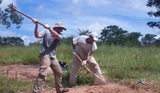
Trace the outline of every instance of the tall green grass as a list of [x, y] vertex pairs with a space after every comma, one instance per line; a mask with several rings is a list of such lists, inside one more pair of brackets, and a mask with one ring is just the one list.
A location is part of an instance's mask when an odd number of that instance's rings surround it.
[[2, 47], [1, 45], [0, 50], [0, 63], [4, 65], [19, 63], [24, 64], [38, 64], [39, 62], [38, 56], [39, 54], [40, 46], [36, 46], [22, 47], [17, 47], [13, 46], [7, 47]]
[[160, 52], [159, 48], [155, 47], [128, 47], [110, 46], [99, 46], [99, 48], [94, 54], [94, 55], [102, 70], [104, 70], [107, 76], [112, 80], [115, 78], [124, 79], [132, 78], [135, 79], [143, 78], [150, 79], [157, 79], [157, 81], [160, 77], [160, 57]]
[[[160, 49], [157, 47], [152, 46], [150, 47], [128, 47], [122, 46], [124, 47], [118, 46], [109, 46], [101, 44], [102, 45], [98, 45], [98, 49], [92, 53], [98, 63], [103, 73], [110, 81], [115, 81], [113, 80], [118, 79], [118, 81], [126, 80], [137, 83], [139, 79], [152, 80], [154, 80], [157, 85], [160, 85]], [[5, 65], [6, 64], [13, 64], [17, 63], [26, 64], [39, 64], [39, 60], [38, 57], [41, 46], [30, 46], [28, 47], [0, 47], [0, 60], [1, 64]], [[63, 73], [63, 85], [64, 87], [68, 87], [70, 73], [70, 69], [71, 69], [74, 56], [72, 53], [72, 45], [61, 44], [57, 47], [56, 51], [56, 55], [58, 60], [64, 62], [65, 62], [69, 65], [66, 73]], [[82, 85], [92, 85], [94, 81], [93, 74], [88, 75], [84, 77], [82, 77], [85, 72], [84, 68], [80, 67], [79, 72], [84, 72], [82, 73], [78, 73], [77, 82], [77, 86]], [[54, 85], [54, 83], [48, 82], [45, 83], [48, 85]], [[51, 79], [48, 78], [50, 82]]]

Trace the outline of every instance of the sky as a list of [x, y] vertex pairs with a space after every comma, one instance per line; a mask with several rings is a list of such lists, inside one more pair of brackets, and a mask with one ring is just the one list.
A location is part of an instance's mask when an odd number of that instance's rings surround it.
[[[38, 20], [40, 22], [44, 24], [48, 24], [50, 27], [55, 25], [56, 22], [62, 22], [67, 30], [68, 31], [63, 31], [62, 33], [64, 37], [68, 37], [72, 35], [77, 36], [79, 31], [78, 29], [82, 30], [86, 30], [87, 29], [92, 32], [97, 32], [99, 36], [98, 37], [102, 36], [100, 34], [105, 27], [112, 25], [117, 25], [118, 27], [128, 31], [129, 33], [134, 32], [140, 32], [143, 36], [144, 38], [145, 34], [153, 34], [157, 35], [156, 39], [160, 37], [160, 30], [156, 28], [151, 28], [147, 26], [147, 22], [152, 21], [157, 21], [160, 19], [153, 17], [151, 17], [146, 13], [152, 11], [156, 11], [156, 8], [154, 7], [151, 8], [146, 6], [148, 0], [3, 0], [3, 1], [0, 5], [0, 7], [3, 11], [9, 4], [13, 3], [14, 7], [15, 5], [17, 9], [18, 10], [27, 15]], [[28, 18], [24, 16], [23, 17], [24, 19], [21, 27], [22, 28], [16, 29], [16, 25], [12, 24], [10, 28], [6, 29], [5, 25], [0, 24], [0, 36], [3, 37], [20, 37], [24, 40], [24, 44], [27, 45], [30, 43], [33, 43], [39, 39], [35, 38], [34, 35], [35, 24]], [[39, 31], [40, 31], [44, 30], [43, 26], [39, 25]]]

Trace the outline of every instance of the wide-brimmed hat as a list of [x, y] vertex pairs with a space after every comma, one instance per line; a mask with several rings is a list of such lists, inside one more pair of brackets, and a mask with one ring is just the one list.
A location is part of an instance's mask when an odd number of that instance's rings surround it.
[[56, 22], [54, 26], [52, 26], [53, 28], [57, 27], [61, 27], [62, 28], [66, 31], [67, 29], [62, 25], [64, 24], [60, 22]]
[[96, 32], [92, 32], [90, 35], [92, 36], [95, 41], [98, 41], [98, 34]]

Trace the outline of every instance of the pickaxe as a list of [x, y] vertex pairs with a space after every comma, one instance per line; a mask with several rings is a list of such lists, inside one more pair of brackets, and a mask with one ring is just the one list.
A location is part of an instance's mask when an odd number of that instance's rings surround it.
[[[13, 7], [13, 2], [12, 5], [12, 10], [14, 15], [15, 15], [15, 11], [16, 11], [23, 15], [32, 20], [32, 18], [25, 14], [19, 11]], [[38, 23], [43, 26], [45, 26], [45, 25], [37, 21], [37, 23]]]
[[[89, 70], [85, 64], [82, 66], [84, 66], [87, 71], [87, 72], [84, 76], [91, 73], [90, 71], [91, 71], [94, 69], [95, 65], [90, 69], [92, 70]], [[79, 56], [75, 53], [74, 55], [79, 59], [82, 64], [83, 62]]]

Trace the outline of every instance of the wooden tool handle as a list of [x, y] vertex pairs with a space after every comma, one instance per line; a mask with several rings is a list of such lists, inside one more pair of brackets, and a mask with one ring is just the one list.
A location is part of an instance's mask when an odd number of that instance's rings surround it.
[[[80, 57], [76, 54], [73, 55], [77, 55], [76, 56], [80, 61], [82, 64], [83, 62]], [[85, 64], [83, 65], [87, 71], [89, 70]]]
[[[23, 15], [32, 20], [33, 19], [29, 16], [19, 11], [13, 7], [13, 3], [12, 5], [12, 9], [14, 14], [15, 14], [14, 11], [14, 10], [18, 12]], [[45, 25], [37, 21], [37, 23], [38, 23], [43, 26], [45, 26]]]

